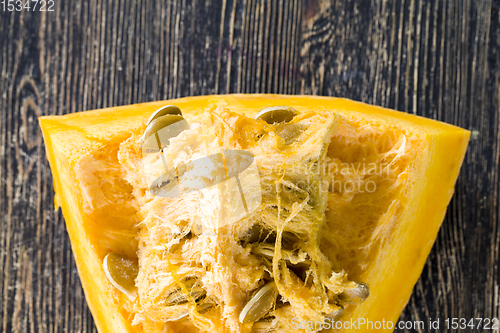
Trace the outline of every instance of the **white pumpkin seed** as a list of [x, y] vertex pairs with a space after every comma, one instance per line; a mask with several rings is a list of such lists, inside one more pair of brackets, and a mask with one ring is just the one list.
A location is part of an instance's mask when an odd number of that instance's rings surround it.
[[274, 281], [268, 283], [259, 289], [257, 293], [249, 300], [240, 313], [239, 317], [239, 321], [244, 324], [251, 323], [257, 321], [269, 312], [274, 304], [275, 303], [278, 292]]
[[285, 106], [275, 106], [273, 107], [268, 107], [263, 109], [255, 115], [255, 119], [260, 119], [270, 124], [290, 122], [294, 117], [297, 113], [295, 109], [291, 107]]
[[160, 108], [153, 113], [148, 120], [146, 124], [148, 125], [154, 120], [162, 116], [167, 115], [177, 115], [182, 116], [182, 112], [181, 111], [177, 106], [173, 105], [167, 105]]
[[304, 130], [305, 127], [303, 125], [295, 123], [296, 124], [290, 124], [284, 123], [276, 126], [276, 130], [278, 135], [283, 139], [286, 145], [289, 145], [296, 141], [297, 139]]
[[252, 333], [259, 333], [272, 332], [276, 329], [273, 325], [272, 321], [257, 321], [259, 322], [255, 322], [252, 326]]
[[153, 150], [159, 150], [169, 145], [170, 141], [170, 138], [177, 136], [184, 130], [189, 128], [189, 124], [182, 116], [169, 114], [162, 116], [155, 119], [147, 126], [143, 134], [143, 146], [147, 148], [148, 151]]
[[131, 297], [136, 288], [135, 284], [135, 280], [137, 276], [138, 272], [138, 265], [134, 261], [129, 259], [122, 255], [115, 253], [110, 253], [103, 259], [103, 269], [107, 278], [113, 286], [125, 294]]
[[185, 310], [186, 311], [180, 311], [177, 315], [173, 316], [166, 321], [182, 321], [186, 319], [189, 315], [189, 311]]
[[339, 299], [345, 303], [354, 304], [360, 303], [366, 300], [369, 295], [369, 286], [364, 283], [353, 282], [353, 286], [348, 288], [344, 290], [344, 292], [339, 295]]
[[344, 309], [342, 306], [338, 306], [337, 309], [330, 313], [325, 316], [327, 318], [328, 318], [333, 321], [337, 321], [342, 317], [344, 313]]

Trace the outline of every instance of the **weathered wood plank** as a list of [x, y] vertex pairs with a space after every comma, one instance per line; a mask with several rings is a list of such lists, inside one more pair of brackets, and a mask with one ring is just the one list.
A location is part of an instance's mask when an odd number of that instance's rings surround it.
[[383, 1], [371, 2], [349, 1], [313, 1], [307, 3], [303, 32], [303, 43], [301, 67], [303, 75], [301, 93], [339, 95], [452, 123], [473, 130], [473, 136], [448, 214], [433, 250], [408, 306], [400, 320], [427, 320], [431, 318], [450, 318], [499, 317], [498, 291], [500, 282], [497, 263], [499, 259], [498, 197], [499, 101], [498, 89], [499, 75], [498, 37], [499, 33], [499, 2], [483, 1]]

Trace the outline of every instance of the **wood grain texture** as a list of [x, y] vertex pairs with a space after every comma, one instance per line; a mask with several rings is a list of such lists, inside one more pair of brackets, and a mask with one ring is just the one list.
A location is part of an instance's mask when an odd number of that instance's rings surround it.
[[455, 318], [500, 317], [500, 277], [498, 265], [500, 257], [499, 197], [500, 142], [500, 0], [379, 0], [375, 1], [333, 0], [219, 0], [135, 1], [55, 0], [55, 12], [0, 12], [0, 332], [96, 332], [94, 324], [85, 301], [61, 213], [53, 210], [53, 185], [37, 120], [39, 115], [58, 114], [192, 95], [235, 92], [264, 92], [313, 94], [346, 97], [444, 121], [472, 130], [473, 135], [447, 216], [419, 281], [400, 320], [419, 320]]

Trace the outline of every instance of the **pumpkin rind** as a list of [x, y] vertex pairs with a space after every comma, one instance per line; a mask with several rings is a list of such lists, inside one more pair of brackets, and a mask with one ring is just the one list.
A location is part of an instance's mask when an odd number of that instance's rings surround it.
[[[370, 295], [365, 302], [352, 308], [342, 320], [361, 318], [372, 321], [396, 321], [407, 302], [426, 261], [446, 212], [467, 146], [470, 133], [460, 128], [432, 120], [344, 99], [336, 98], [303, 96], [267, 95], [228, 95], [191, 97], [174, 100], [117, 107], [60, 116], [41, 117], [40, 122], [46, 146], [47, 156], [53, 173], [56, 207], [62, 207], [76, 262], [89, 307], [94, 317], [99, 332], [128, 332], [141, 331], [141, 327], [131, 324], [130, 313], [122, 304], [128, 301], [125, 297], [111, 287], [102, 268], [103, 253], [95, 246], [96, 237], [85, 228], [86, 218], [84, 203], [84, 192], [79, 185], [76, 166], [82, 156], [107, 146], [121, 142], [132, 133], [139, 133], [144, 130], [146, 121], [155, 110], [164, 105], [171, 104], [178, 106], [184, 114], [203, 112], [208, 105], [224, 103], [233, 111], [253, 116], [263, 108], [275, 105], [286, 105], [298, 110], [307, 109], [321, 109], [334, 110], [346, 118], [377, 122], [416, 133], [414, 152], [419, 157], [410, 162], [408, 180], [400, 196], [403, 208], [388, 214], [383, 229], [384, 247], [367, 270], [363, 272], [360, 280], [369, 283]], [[342, 331], [371, 332], [369, 328]]]

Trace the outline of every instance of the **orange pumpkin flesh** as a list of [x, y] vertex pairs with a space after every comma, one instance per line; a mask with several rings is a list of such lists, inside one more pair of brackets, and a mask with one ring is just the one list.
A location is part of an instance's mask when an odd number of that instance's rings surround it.
[[[144, 124], [153, 111], [166, 104], [176, 104], [185, 115], [202, 113], [208, 106], [223, 103], [232, 111], [252, 116], [265, 107], [276, 105], [287, 105], [299, 110], [327, 109], [337, 113], [343, 118], [330, 143], [328, 154], [340, 182], [330, 185], [339, 187], [329, 194], [321, 250], [350, 275], [349, 279], [366, 282], [370, 287], [370, 296], [363, 304], [347, 307], [342, 322], [362, 318], [374, 322], [395, 322], [406, 304], [423, 267], [444, 217], [468, 143], [469, 132], [457, 127], [427, 119], [344, 99], [306, 96], [260, 95], [225, 95], [182, 98], [175, 100], [118, 107], [59, 116], [40, 117], [40, 122], [54, 179], [56, 207], [62, 208], [81, 280], [90, 309], [100, 332], [142, 332], [144, 327], [132, 324], [134, 314], [130, 300], [109, 284], [102, 267], [103, 258], [111, 251], [132, 257], [137, 249], [137, 216], [132, 204], [131, 186], [113, 166], [118, 163], [117, 152], [120, 144], [133, 134], [140, 134], [144, 129]], [[375, 168], [390, 167], [392, 174], [374, 179], [375, 192], [359, 191], [352, 195], [342, 186], [359, 172], [359, 165], [368, 165], [377, 159], [386, 161], [386, 165], [379, 163]], [[184, 322], [170, 326], [174, 330], [183, 332], [192, 328]], [[370, 327], [364, 326], [349, 331], [371, 332]]]

